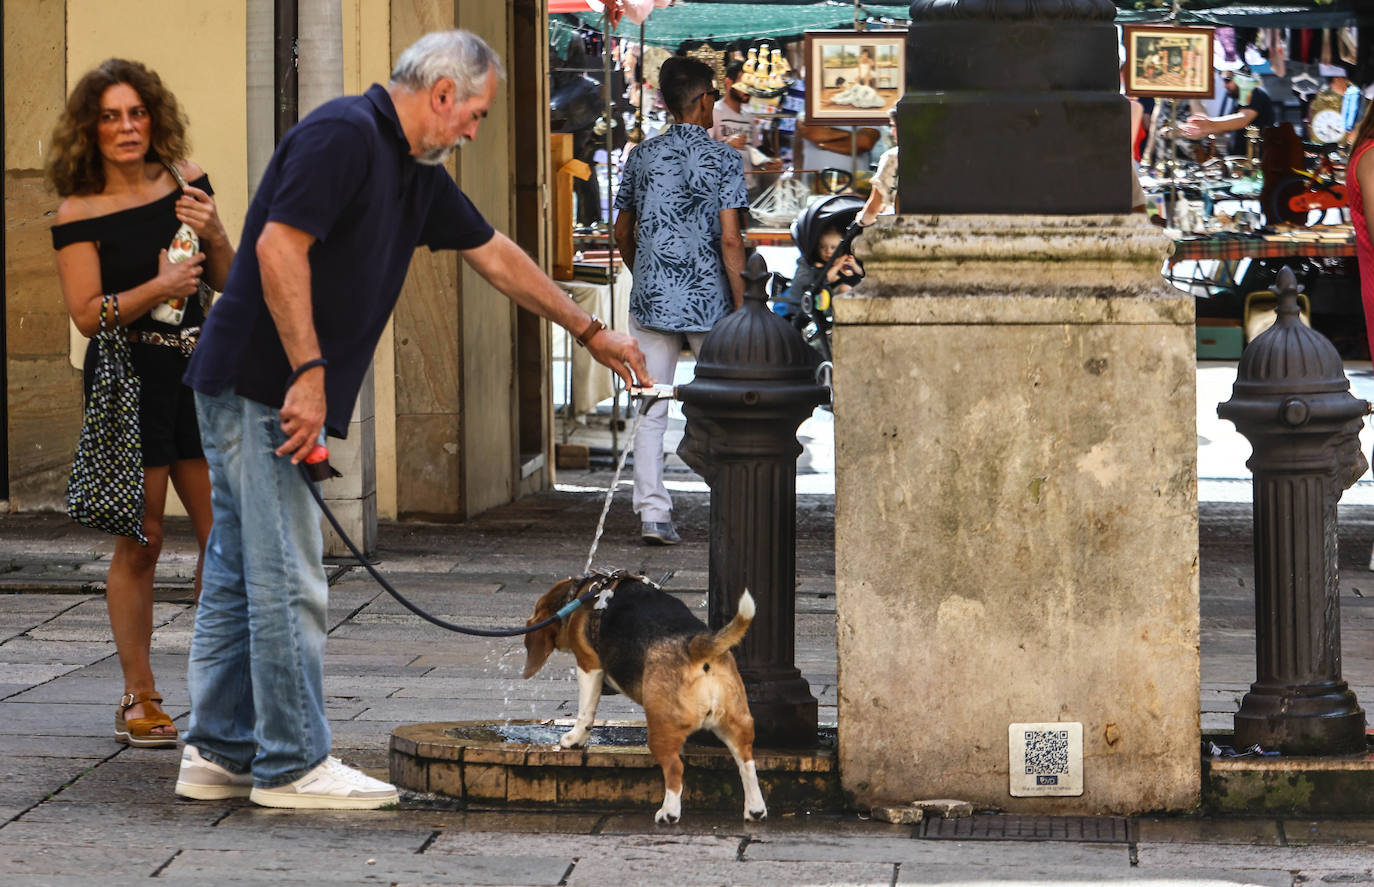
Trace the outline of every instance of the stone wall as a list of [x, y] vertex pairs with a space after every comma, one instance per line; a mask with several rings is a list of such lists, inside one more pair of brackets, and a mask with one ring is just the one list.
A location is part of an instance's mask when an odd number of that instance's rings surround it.
[[56, 277], [49, 227], [59, 202], [42, 178], [43, 148], [65, 101], [65, 3], [60, 0], [35, 0], [29, 3], [5, 5], [4, 24], [5, 207], [6, 211], [5, 262], [6, 340], [10, 501], [14, 508], [37, 509], [61, 507], [81, 417], [81, 376], [68, 362], [68, 319]]

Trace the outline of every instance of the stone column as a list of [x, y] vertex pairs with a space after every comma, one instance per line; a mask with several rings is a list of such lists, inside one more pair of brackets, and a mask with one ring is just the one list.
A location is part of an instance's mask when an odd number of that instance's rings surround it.
[[[867, 232], [858, 245], [869, 276], [856, 292], [835, 302], [836, 574], [838, 620], [840, 765], [845, 795], [856, 805], [950, 796], [1009, 811], [1094, 814], [1189, 808], [1199, 802], [1199, 688], [1194, 319], [1192, 297], [1162, 284], [1159, 272], [1167, 241], [1143, 216], [913, 215]], [[1012, 797], [1009, 724], [1082, 724], [1082, 794], [1076, 796]]]

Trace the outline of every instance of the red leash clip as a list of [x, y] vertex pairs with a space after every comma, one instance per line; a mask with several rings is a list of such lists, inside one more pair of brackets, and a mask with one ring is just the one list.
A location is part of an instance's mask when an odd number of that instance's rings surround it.
[[328, 448], [318, 443], [306, 457], [304, 462], [307, 473], [314, 482], [321, 482], [336, 477], [341, 477], [340, 473], [333, 468], [328, 461], [329, 453]]

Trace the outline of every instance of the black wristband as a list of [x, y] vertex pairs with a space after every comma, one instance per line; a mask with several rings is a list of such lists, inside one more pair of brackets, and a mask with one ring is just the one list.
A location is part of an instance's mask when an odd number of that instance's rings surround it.
[[319, 357], [302, 363], [299, 367], [295, 368], [289, 376], [283, 389], [289, 391], [289, 390], [305, 372], [315, 367], [327, 367], [328, 362], [324, 357]]

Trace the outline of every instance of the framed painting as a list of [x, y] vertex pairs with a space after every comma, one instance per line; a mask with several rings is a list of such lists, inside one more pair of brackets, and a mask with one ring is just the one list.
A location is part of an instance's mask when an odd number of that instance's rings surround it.
[[1206, 99], [1212, 96], [1215, 88], [1212, 71], [1214, 28], [1202, 27], [1123, 25], [1123, 34], [1126, 54], [1124, 73], [1126, 94], [1133, 96], [1192, 98]]
[[806, 69], [806, 120], [811, 123], [834, 125], [886, 125], [888, 112], [904, 94], [905, 84], [906, 30], [865, 31], [836, 30], [805, 32], [804, 54]]

